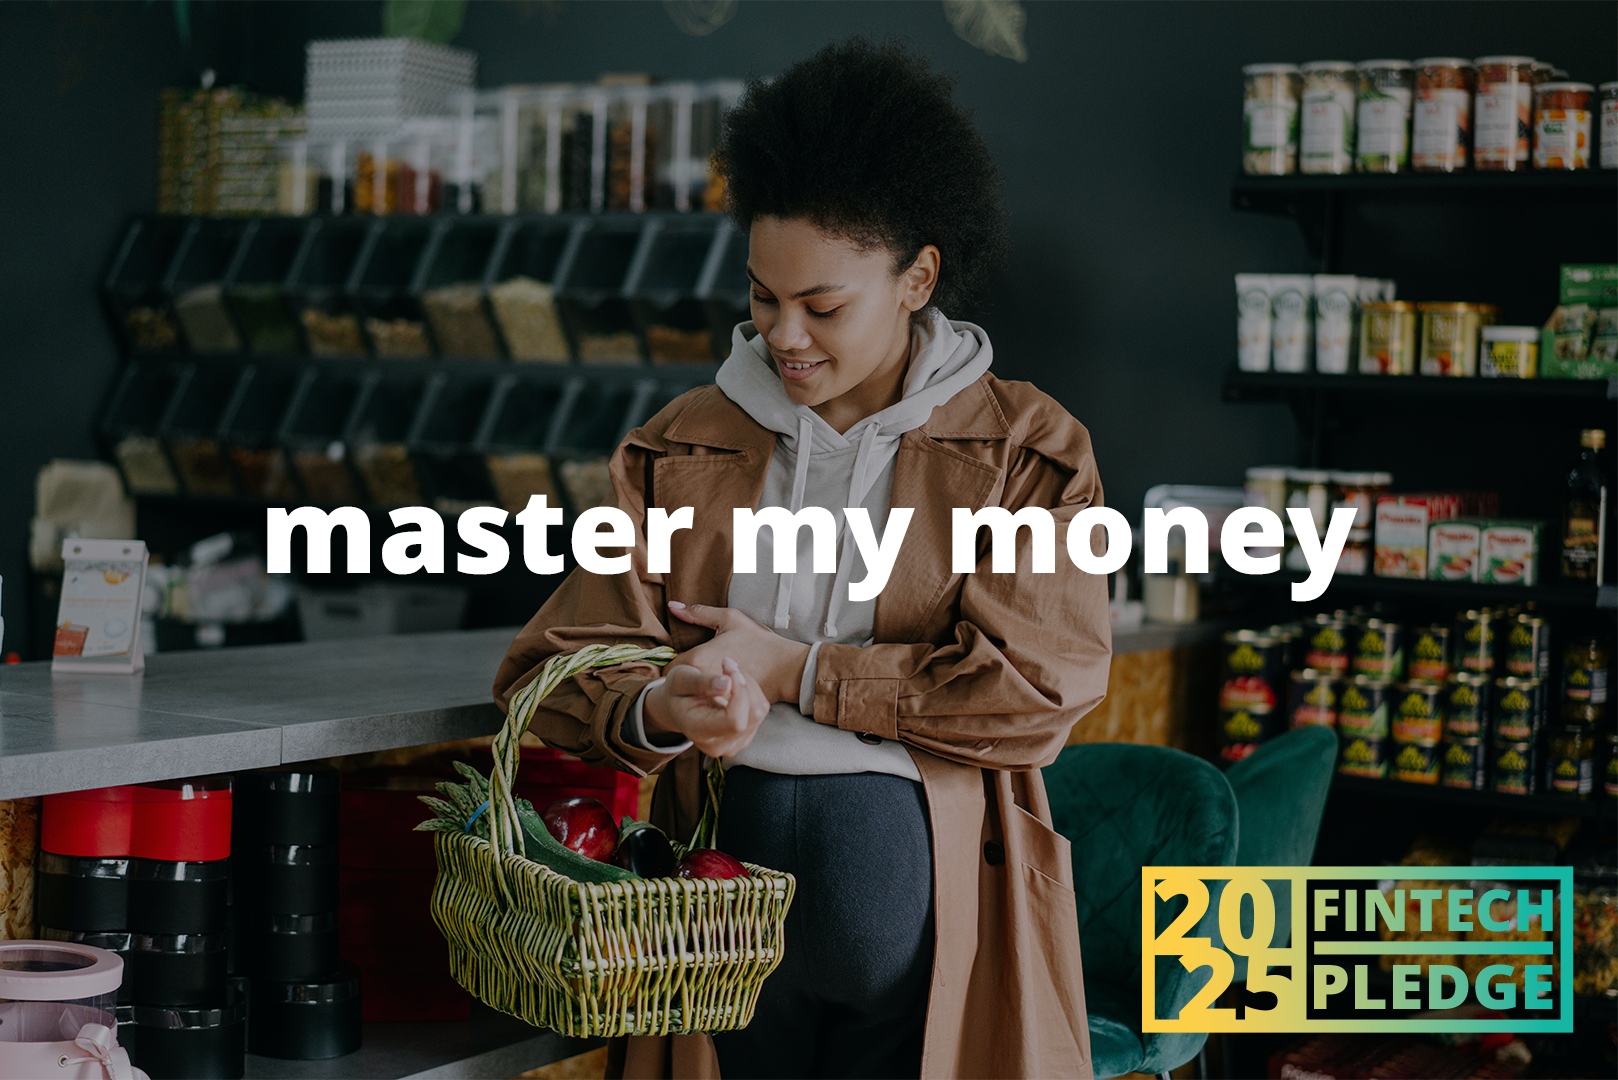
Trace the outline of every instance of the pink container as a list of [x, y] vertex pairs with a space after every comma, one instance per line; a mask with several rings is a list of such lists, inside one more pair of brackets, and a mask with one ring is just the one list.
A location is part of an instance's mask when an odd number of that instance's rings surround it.
[[35, 940], [0, 941], [0, 1077], [50, 1076], [67, 1080], [101, 1080], [110, 1075], [144, 1078], [145, 1074], [130, 1066], [127, 1053], [116, 1042], [116, 999], [123, 972], [123, 960], [109, 951], [78, 943]]

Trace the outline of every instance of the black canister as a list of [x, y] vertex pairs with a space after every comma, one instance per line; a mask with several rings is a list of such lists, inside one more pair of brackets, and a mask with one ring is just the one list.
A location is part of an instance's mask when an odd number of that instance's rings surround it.
[[135, 858], [130, 860], [129, 877], [128, 929], [141, 934], [195, 935], [223, 931], [226, 926], [228, 859], [205, 862], [174, 862]]
[[358, 1049], [361, 1041], [360, 974], [353, 964], [344, 963], [334, 979], [308, 982], [253, 981], [253, 1016], [249, 1048], [254, 1054], [301, 1061], [343, 1056]]
[[129, 971], [132, 996], [135, 1002], [179, 1006], [213, 1006], [224, 1000], [226, 984], [226, 942], [224, 933], [199, 934], [155, 935], [132, 934]]
[[236, 1080], [244, 1074], [247, 1027], [247, 1001], [242, 995], [231, 991], [223, 1005], [194, 1008], [171, 1008], [155, 1006], [134, 1006], [132, 1012], [137, 1038], [131, 1054], [132, 1062], [155, 1078], [218, 1078]]
[[131, 1001], [131, 983], [129, 974], [131, 959], [131, 936], [127, 931], [89, 932], [70, 931], [52, 927], [40, 926], [39, 937], [44, 940], [63, 941], [91, 946], [115, 953], [125, 962], [124, 976], [118, 991], [117, 1002], [122, 1005]]
[[237, 775], [235, 817], [239, 849], [247, 845], [335, 845], [338, 837], [339, 795], [340, 774], [334, 770], [302, 766], [290, 769], [275, 769]]
[[125, 856], [107, 858], [67, 856], [41, 850], [36, 864], [37, 886], [35, 912], [40, 922], [60, 929], [85, 932], [118, 930], [127, 926], [127, 878], [131, 860]]
[[255, 980], [263, 979], [275, 982], [292, 982], [329, 978], [339, 969], [339, 939], [336, 912], [330, 911], [307, 915], [268, 914], [251, 921], [245, 919], [238, 933], [243, 967]]
[[318, 846], [300, 845], [280, 845], [260, 847], [242, 853], [239, 857], [237, 885], [242, 894], [236, 904], [245, 911], [292, 914], [337, 910], [339, 879], [336, 844]]

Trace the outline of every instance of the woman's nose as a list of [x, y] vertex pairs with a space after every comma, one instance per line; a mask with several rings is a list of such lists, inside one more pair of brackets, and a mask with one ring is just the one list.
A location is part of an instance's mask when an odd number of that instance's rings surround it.
[[788, 311], [783, 311], [778, 316], [767, 337], [768, 345], [779, 351], [793, 351], [809, 348], [813, 341], [805, 326], [801, 315]]

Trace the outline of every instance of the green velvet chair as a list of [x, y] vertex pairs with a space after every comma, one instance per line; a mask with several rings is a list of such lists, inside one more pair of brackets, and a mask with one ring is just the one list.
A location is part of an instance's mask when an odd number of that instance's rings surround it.
[[[1100, 743], [1069, 746], [1043, 771], [1055, 827], [1072, 842], [1080, 937], [1094, 1072], [1098, 1079], [1133, 1072], [1164, 1073], [1199, 1055], [1206, 1034], [1140, 1032], [1141, 964], [1141, 870], [1143, 866], [1229, 866], [1237, 856], [1237, 802], [1222, 773], [1208, 762], [1173, 749], [1135, 744]], [[1160, 958], [1156, 974], [1159, 1015], [1176, 1015], [1208, 978], [1207, 969], [1189, 972], [1173, 958]], [[1159, 932], [1185, 903], [1160, 913]], [[1210, 913], [1189, 936], [1206, 936]]]

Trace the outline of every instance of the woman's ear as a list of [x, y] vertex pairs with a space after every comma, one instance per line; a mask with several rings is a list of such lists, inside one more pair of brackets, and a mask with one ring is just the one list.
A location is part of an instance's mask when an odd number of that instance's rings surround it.
[[923, 245], [912, 265], [901, 274], [901, 305], [913, 314], [926, 307], [936, 286], [940, 265], [940, 251], [934, 244]]

